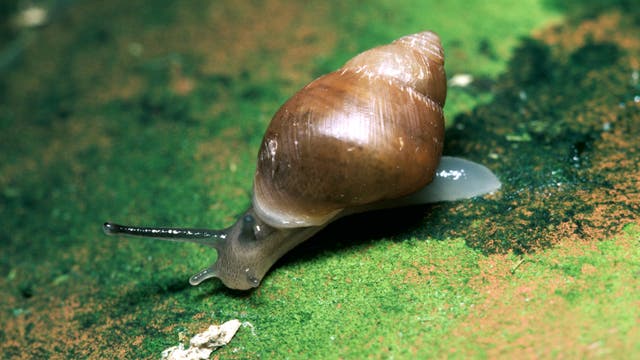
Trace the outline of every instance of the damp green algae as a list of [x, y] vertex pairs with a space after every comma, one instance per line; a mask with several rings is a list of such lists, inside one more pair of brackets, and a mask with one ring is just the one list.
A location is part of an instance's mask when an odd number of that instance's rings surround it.
[[[607, 149], [602, 140], [615, 135], [616, 142], [638, 138], [638, 118], [634, 100], [639, 88], [632, 80], [634, 54], [618, 39], [591, 38], [571, 48], [559, 43], [552, 46], [538, 38], [517, 39], [546, 21], [557, 20], [557, 13], [539, 4], [495, 16], [496, 5], [465, 5], [381, 4], [354, 9], [342, 3], [312, 6], [317, 13], [313, 24], [295, 19], [311, 19], [293, 4], [216, 3], [208, 12], [201, 1], [184, 5], [130, 2], [79, 2], [39, 34], [41, 41], [25, 50], [22, 61], [3, 74], [0, 110], [0, 219], [1, 320], [0, 346], [6, 358], [23, 358], [26, 345], [34, 344], [25, 357], [78, 358], [157, 358], [162, 349], [177, 344], [180, 334], [191, 335], [234, 317], [247, 322], [229, 346], [216, 352], [222, 358], [487, 357], [549, 351], [551, 355], [637, 353], [638, 247], [638, 226], [620, 232], [621, 224], [638, 220], [638, 200], [621, 174], [637, 174], [637, 165], [622, 160], [636, 157], [638, 149], [629, 144]], [[255, 153], [267, 122], [279, 103], [314, 76], [332, 70], [358, 51], [427, 27], [439, 32], [446, 47], [448, 73], [472, 73], [476, 80], [470, 87], [451, 89], [446, 112], [456, 124], [447, 131], [447, 153], [471, 158], [494, 168], [506, 185], [494, 198], [363, 215], [341, 221], [284, 258], [256, 292], [230, 292], [215, 280], [193, 288], [186, 281], [192, 273], [214, 261], [215, 251], [197, 246], [105, 237], [99, 227], [106, 220], [143, 224], [222, 227], [228, 225], [249, 203]], [[287, 10], [278, 23], [291, 26], [240, 28], [225, 33], [240, 21], [261, 19], [249, 14]], [[239, 56], [230, 63], [213, 44], [229, 38], [249, 42], [256, 37], [262, 40], [252, 44], [224, 42], [223, 52]], [[596, 190], [610, 188], [613, 200], [605, 215], [598, 217], [604, 195]], [[544, 343], [556, 327], [575, 337], [557, 336], [557, 343]], [[226, 23], [207, 23], [216, 11], [231, 15]], [[625, 22], [631, 11], [617, 25], [633, 34], [636, 24]], [[570, 29], [558, 28], [557, 37], [570, 37]], [[616, 166], [608, 167], [614, 152], [620, 156]], [[254, 35], [271, 28], [271, 39]], [[277, 55], [293, 47], [285, 62]]]
[[[465, 154], [480, 161], [491, 163], [504, 184], [501, 197], [495, 200], [483, 200], [481, 210], [487, 221], [468, 226], [481, 215], [477, 212], [472, 215], [451, 211], [456, 205], [442, 205], [450, 210], [441, 215], [446, 218], [444, 234], [465, 233], [470, 245], [486, 251], [527, 251], [552, 244], [561, 236], [577, 235], [582, 238], [592, 238], [595, 232], [616, 231], [627, 222], [635, 219], [640, 209], [635, 200], [610, 205], [626, 211], [610, 211], [610, 221], [590, 219], [590, 215], [601, 218], [596, 202], [609, 200], [584, 195], [615, 187], [611, 178], [623, 178], [639, 169], [633, 161], [608, 172], [600, 170], [607, 155], [605, 148], [615, 147], [625, 159], [635, 159], [639, 148], [632, 143], [638, 135], [637, 99], [638, 83], [633, 74], [638, 72], [629, 58], [634, 56], [610, 42], [588, 38], [580, 46], [554, 56], [550, 47], [535, 40], [525, 41], [515, 52], [508, 72], [502, 78], [490, 104], [476, 107], [473, 112], [456, 117], [456, 125], [447, 132], [446, 153]], [[627, 142], [627, 146], [615, 146], [608, 137]], [[628, 186], [633, 187], [638, 181], [631, 176]], [[609, 196], [616, 197], [613, 188]], [[510, 223], [509, 227], [496, 225]]]

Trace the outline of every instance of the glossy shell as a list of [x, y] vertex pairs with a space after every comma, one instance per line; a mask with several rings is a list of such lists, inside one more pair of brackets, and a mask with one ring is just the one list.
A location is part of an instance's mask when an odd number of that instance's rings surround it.
[[281, 107], [272, 120], [265, 134], [259, 153], [254, 186], [254, 208], [258, 216], [270, 225], [277, 227], [321, 226], [342, 211], [413, 193], [431, 181], [440, 159], [444, 137], [444, 121], [442, 109], [446, 95], [446, 79], [444, 71], [444, 56], [438, 37], [429, 31], [401, 38], [390, 44], [369, 50], [355, 57], [337, 71], [318, 78], [297, 93]]

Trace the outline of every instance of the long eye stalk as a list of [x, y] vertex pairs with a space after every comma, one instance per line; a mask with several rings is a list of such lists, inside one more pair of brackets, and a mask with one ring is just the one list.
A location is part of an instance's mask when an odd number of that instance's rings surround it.
[[132, 236], [157, 238], [163, 240], [182, 242], [189, 242], [201, 244], [214, 247], [217, 242], [226, 238], [228, 234], [227, 230], [194, 229], [190, 228], [167, 228], [145, 227], [122, 225], [107, 222], [103, 224], [103, 231], [108, 235], [117, 235], [119, 234]]

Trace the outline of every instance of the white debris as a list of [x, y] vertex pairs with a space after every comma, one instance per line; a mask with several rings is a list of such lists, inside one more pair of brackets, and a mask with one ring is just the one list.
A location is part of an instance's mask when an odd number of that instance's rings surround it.
[[17, 26], [27, 28], [37, 27], [45, 24], [48, 19], [48, 13], [46, 9], [42, 7], [36, 6], [29, 6], [17, 14], [14, 20]]
[[186, 350], [182, 344], [165, 349], [162, 353], [162, 359], [173, 360], [204, 360], [208, 359], [214, 350], [229, 343], [236, 333], [239, 328], [242, 324], [239, 320], [235, 319], [226, 322], [221, 325], [211, 325], [207, 330], [192, 337], [190, 341], [190, 347]]
[[450, 86], [465, 87], [469, 85], [473, 82], [473, 76], [470, 74], [457, 74], [450, 78], [449, 83]]

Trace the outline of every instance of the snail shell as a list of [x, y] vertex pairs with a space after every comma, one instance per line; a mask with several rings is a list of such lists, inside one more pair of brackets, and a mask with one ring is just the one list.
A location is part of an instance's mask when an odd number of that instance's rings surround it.
[[133, 227], [104, 223], [105, 233], [147, 236], [206, 244], [217, 249], [218, 257], [215, 263], [192, 277], [190, 282], [195, 285], [208, 278], [219, 277], [228, 288], [245, 289], [257, 287], [265, 274], [278, 258], [337, 218], [350, 214], [380, 208], [477, 196], [497, 189], [501, 185], [496, 177], [483, 166], [459, 159], [447, 158], [440, 165], [444, 136], [444, 120], [442, 108], [446, 97], [446, 82], [443, 51], [438, 36], [431, 32], [423, 32], [403, 37], [389, 44], [363, 52], [346, 63], [341, 69], [318, 78], [293, 95], [276, 113], [266, 131], [258, 155], [252, 205], [234, 225], [225, 230], [211, 230]]
[[442, 110], [446, 94], [446, 83], [443, 52], [438, 37], [429, 31], [404, 37], [388, 45], [372, 49], [355, 57], [339, 70], [316, 79], [301, 90], [282, 106], [273, 118], [265, 134], [259, 155], [254, 185], [254, 209], [261, 218], [271, 225], [281, 227], [316, 226], [325, 223], [342, 210], [404, 196], [424, 187], [433, 177], [442, 152], [444, 136], [444, 119]]

